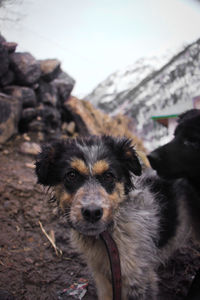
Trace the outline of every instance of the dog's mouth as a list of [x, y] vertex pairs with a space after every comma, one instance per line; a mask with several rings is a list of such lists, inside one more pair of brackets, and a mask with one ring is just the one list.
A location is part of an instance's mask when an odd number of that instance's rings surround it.
[[73, 222], [69, 222], [70, 226], [75, 230], [80, 233], [87, 236], [97, 236], [101, 234], [104, 231], [108, 229], [108, 227], [110, 227], [112, 222], [108, 223], [105, 222], [101, 220], [101, 221], [94, 223], [87, 222], [83, 221]]

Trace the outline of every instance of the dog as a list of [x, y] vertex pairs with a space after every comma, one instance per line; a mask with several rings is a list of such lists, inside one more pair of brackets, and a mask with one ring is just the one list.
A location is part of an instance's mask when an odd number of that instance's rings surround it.
[[122, 300], [156, 300], [158, 292], [158, 282], [157, 269], [160, 264], [166, 262], [173, 252], [187, 241], [191, 232], [190, 218], [188, 213], [186, 197], [190, 196], [190, 188], [181, 180], [170, 183], [153, 174], [141, 175], [142, 169], [140, 162], [131, 141], [126, 138], [116, 138], [109, 136], [90, 136], [88, 137], [55, 141], [42, 147], [42, 151], [38, 156], [36, 162], [36, 172], [39, 183], [52, 189], [70, 227], [71, 242], [78, 252], [82, 253], [92, 273], [96, 283], [98, 300], [112, 300], [112, 291], [111, 274], [108, 256], [105, 246], [99, 236], [102, 232], [108, 230], [117, 245], [120, 257], [122, 280]]
[[[152, 168], [156, 170], [159, 176], [169, 180], [180, 178], [185, 178], [193, 188], [192, 194], [187, 198], [188, 204], [188, 210], [190, 214], [195, 235], [198, 242], [200, 241], [200, 165], [200, 109], [193, 109], [188, 111], [187, 111], [179, 116], [178, 123], [174, 133], [174, 139], [168, 143], [158, 148], [149, 154], [148, 158]], [[191, 300], [196, 300], [200, 298], [200, 268], [190, 288], [189, 294], [186, 299]]]
[[174, 133], [174, 139], [168, 143], [158, 148], [152, 152], [147, 156], [152, 167], [154, 169], [157, 171], [158, 175], [166, 179], [170, 179], [185, 178], [193, 188], [193, 196], [189, 197], [189, 208], [192, 216], [198, 239], [200, 239], [200, 175], [200, 110], [196, 109], [191, 110], [187, 111], [179, 116], [178, 123]]
[[168, 179], [179, 178], [186, 178], [200, 191], [200, 175], [199, 177], [200, 169], [200, 110], [194, 109], [188, 111], [184, 113], [179, 116], [178, 124], [175, 130], [174, 135], [174, 139], [165, 145], [158, 148], [149, 154], [148, 158], [153, 169], [155, 169], [159, 175], [163, 177]]

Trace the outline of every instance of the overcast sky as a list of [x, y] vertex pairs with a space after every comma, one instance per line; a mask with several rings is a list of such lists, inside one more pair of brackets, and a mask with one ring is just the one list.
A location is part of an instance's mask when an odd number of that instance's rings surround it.
[[176, 49], [195, 40], [200, 37], [200, 5], [191, 0], [56, 0], [22, 0], [15, 6], [7, 7], [7, 11], [0, 9], [0, 17], [9, 17], [14, 18], [19, 15], [21, 19], [17, 22], [9, 21], [1, 22], [0, 32], [10, 41], [14, 41], [19, 44], [18, 51], [30, 51], [37, 59], [58, 58], [62, 63], [62, 68], [76, 80], [76, 85], [73, 94], [83, 97], [110, 74], [115, 71], [130, 64], [142, 57], [164, 55], [166, 51]]

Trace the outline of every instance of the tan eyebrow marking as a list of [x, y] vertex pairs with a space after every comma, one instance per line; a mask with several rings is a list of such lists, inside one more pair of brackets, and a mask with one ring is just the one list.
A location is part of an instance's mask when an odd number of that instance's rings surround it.
[[109, 169], [109, 164], [104, 160], [100, 160], [98, 161], [93, 165], [92, 170], [94, 175], [99, 175], [103, 173]]
[[71, 163], [71, 167], [75, 169], [79, 172], [85, 175], [89, 175], [89, 170], [84, 161], [80, 159], [73, 159]]

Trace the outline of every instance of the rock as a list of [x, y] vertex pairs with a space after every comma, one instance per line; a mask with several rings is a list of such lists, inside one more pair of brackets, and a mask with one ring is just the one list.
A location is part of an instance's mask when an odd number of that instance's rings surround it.
[[51, 129], [55, 130], [61, 127], [61, 117], [59, 111], [55, 108], [45, 105], [41, 107], [40, 107], [38, 111], [38, 115], [40, 116], [43, 121], [45, 125], [45, 131], [47, 131]]
[[42, 80], [40, 80], [40, 83], [38, 88], [37, 91], [39, 101], [45, 104], [56, 107], [58, 102], [57, 90], [55, 86], [55, 85], [46, 82]]
[[19, 132], [22, 133], [27, 132], [29, 129], [29, 123], [35, 119], [36, 119], [36, 118], [38, 114], [37, 110], [34, 108], [26, 108], [22, 111], [21, 118], [19, 124]]
[[24, 121], [29, 122], [35, 118], [37, 117], [37, 110], [34, 108], [26, 108], [22, 111], [22, 115], [21, 117]]
[[8, 53], [12, 53], [15, 52], [16, 48], [18, 44], [14, 42], [9, 42], [3, 41], [2, 44], [8, 51]]
[[59, 111], [55, 108], [45, 105], [41, 105], [41, 106], [37, 108], [37, 118], [32, 121], [28, 123], [28, 127], [27, 131], [44, 133], [45, 137], [47, 138], [60, 135], [61, 123], [61, 117]]
[[31, 121], [28, 125], [28, 127], [27, 131], [36, 132], [43, 132], [45, 129], [45, 125], [43, 121], [41, 120], [35, 120]]
[[18, 123], [20, 118], [21, 112], [21, 104], [18, 99], [12, 97], [4, 94], [0, 92], [0, 144], [1, 144], [5, 143], [8, 139], [18, 132]]
[[31, 139], [28, 134], [24, 133], [23, 136], [24, 140], [26, 141], [30, 141]]
[[25, 125], [29, 123], [31, 121], [37, 117], [37, 110], [34, 108], [27, 108], [23, 110], [22, 113], [21, 119], [20, 121], [21, 125], [23, 124]]
[[4, 87], [13, 83], [15, 79], [15, 76], [13, 71], [12, 70], [8, 70], [0, 79], [0, 86]]
[[56, 78], [61, 71], [60, 66], [60, 61], [56, 59], [48, 59], [44, 60], [41, 60], [39, 61], [42, 74], [41, 75], [41, 76], [44, 80], [48, 82], [51, 81]]
[[17, 52], [10, 54], [11, 69], [12, 68], [16, 74], [17, 80], [20, 84], [28, 85], [32, 85], [39, 80], [39, 79], [41, 75], [41, 71], [39, 62], [29, 53], [26, 52], [22, 53]]
[[75, 129], [76, 125], [75, 122], [72, 121], [68, 123], [64, 122], [62, 125], [62, 131], [65, 132], [70, 133], [68, 134], [73, 135], [75, 133]]
[[58, 94], [60, 102], [62, 103], [69, 97], [72, 90], [75, 84], [75, 80], [66, 73], [64, 72], [63, 72], [59, 74], [59, 75], [56, 79], [52, 81], [52, 84], [56, 87]]
[[35, 169], [35, 164], [33, 163], [25, 163], [25, 165], [26, 167], [31, 169]]
[[7, 94], [12, 95], [12, 96], [17, 98], [21, 101], [24, 108], [33, 107], [34, 107], [37, 105], [37, 101], [35, 92], [32, 88], [28, 87], [14, 86], [8, 86], [3, 89], [3, 91]]
[[1, 77], [6, 73], [8, 72], [9, 64], [9, 60], [8, 51], [0, 42], [0, 77]]
[[23, 142], [20, 147], [20, 152], [24, 154], [35, 155], [37, 155], [41, 150], [41, 148], [39, 144], [32, 142]]

